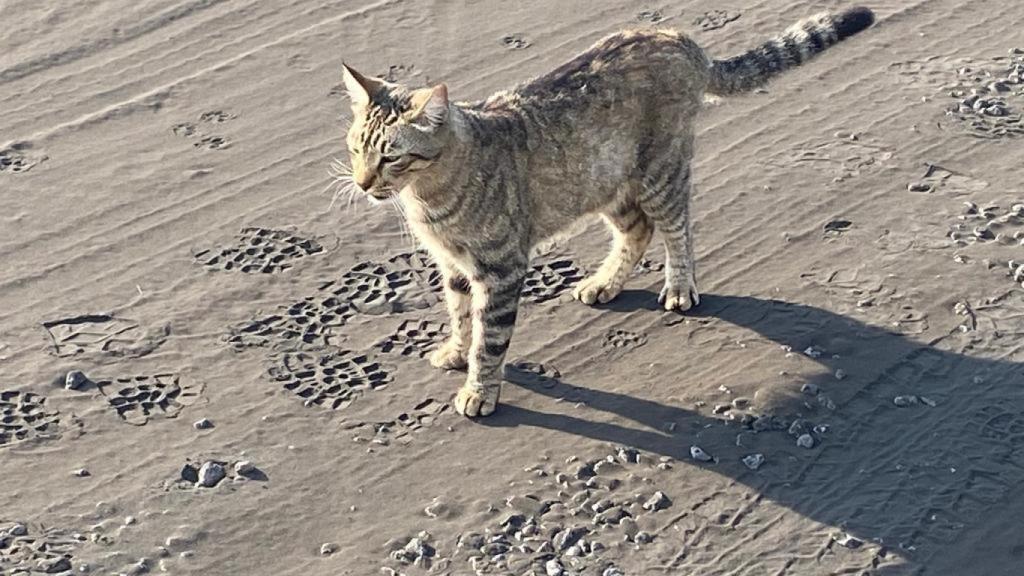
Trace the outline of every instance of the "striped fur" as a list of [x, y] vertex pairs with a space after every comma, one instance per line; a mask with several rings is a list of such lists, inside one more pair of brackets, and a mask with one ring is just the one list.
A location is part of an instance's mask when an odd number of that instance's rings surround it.
[[695, 42], [674, 30], [634, 31], [610, 35], [566, 64], [530, 82], [475, 103], [449, 103], [445, 85], [417, 90], [362, 76], [346, 66], [345, 78], [355, 114], [348, 135], [354, 182], [375, 199], [397, 197], [417, 238], [432, 253], [445, 277], [445, 294], [452, 325], [452, 337], [431, 356], [431, 363], [445, 369], [468, 368], [467, 380], [454, 399], [457, 411], [468, 416], [488, 415], [496, 409], [502, 378], [502, 367], [518, 314], [519, 297], [533, 248], [573, 228], [574, 223], [599, 214], [612, 230], [613, 248], [597, 271], [577, 285], [573, 295], [585, 304], [605, 303], [616, 297], [657, 229], [663, 237], [666, 256], [665, 281], [659, 298], [665, 309], [683, 311], [698, 303], [689, 212], [694, 121], [706, 92], [733, 93], [758, 85], [776, 72], [802, 61], [871, 23], [870, 10], [854, 9], [839, 15], [818, 15], [793, 26], [781, 38], [736, 58], [712, 62]]

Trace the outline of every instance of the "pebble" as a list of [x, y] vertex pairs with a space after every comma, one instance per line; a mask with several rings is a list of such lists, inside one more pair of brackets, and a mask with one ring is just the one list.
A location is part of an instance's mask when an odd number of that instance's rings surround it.
[[193, 423], [193, 427], [197, 430], [201, 430], [210, 429], [214, 427], [213, 422], [206, 418], [203, 418]]
[[540, 516], [547, 510], [548, 506], [534, 497], [528, 496], [516, 495], [506, 500], [506, 505], [511, 508], [519, 512], [528, 516]]
[[194, 484], [199, 482], [199, 474], [197, 468], [191, 464], [185, 464], [182, 469], [180, 473], [181, 478], [186, 481]]
[[791, 424], [788, 429], [788, 433], [792, 436], [798, 436], [802, 435], [806, 433], [807, 429], [806, 425], [804, 421], [800, 419], [796, 419]]
[[624, 518], [629, 517], [629, 513], [624, 510], [621, 506], [614, 506], [598, 514], [593, 519], [596, 524], [619, 524]]
[[840, 545], [850, 549], [856, 549], [863, 545], [863, 541], [855, 537], [845, 533], [833, 534], [832, 539]]
[[984, 109], [984, 114], [989, 116], [998, 117], [1003, 117], [1008, 115], [1008, 110], [1005, 106], [997, 104], [993, 104]]
[[805, 383], [801, 388], [801, 392], [808, 395], [815, 396], [819, 393], [820, 389], [819, 386], [813, 383]]
[[87, 477], [91, 475], [89, 471], [88, 470], [84, 468], [73, 470], [72, 475], [76, 477]]
[[835, 378], [838, 380], [842, 380], [846, 378], [847, 377], [847, 373], [842, 369], [837, 369], [834, 374]]
[[19, 523], [15, 523], [9, 528], [8, 533], [13, 536], [25, 536], [28, 532], [27, 527], [23, 524]]
[[809, 434], [803, 434], [798, 437], [796, 442], [797, 446], [807, 449], [810, 449], [814, 447], [815, 443], [814, 437]]
[[918, 193], [924, 193], [931, 192], [932, 186], [929, 184], [922, 182], [913, 182], [907, 185], [908, 191]]
[[227, 475], [222, 464], [212, 461], [208, 461], [201, 466], [198, 472], [198, 480], [197, 484], [204, 487], [214, 487]]
[[719, 404], [714, 406], [713, 411], [714, 414], [719, 415], [723, 414], [729, 411], [733, 407], [729, 404]]
[[625, 463], [630, 464], [640, 464], [640, 452], [633, 448], [620, 448], [617, 452], [618, 458]]
[[485, 540], [482, 534], [471, 532], [460, 536], [458, 542], [458, 546], [475, 550], [480, 550], [485, 544]]
[[690, 454], [692, 459], [703, 462], [708, 462], [713, 460], [712, 456], [707, 453], [699, 446], [694, 445], [690, 447]]
[[239, 475], [243, 476], [247, 476], [252, 474], [258, 470], [251, 461], [243, 460], [235, 463], [234, 468], [234, 472]]
[[649, 532], [640, 531], [634, 536], [633, 540], [638, 544], [646, 544], [652, 542], [654, 538]]
[[445, 514], [448, 510], [448, 506], [442, 501], [436, 498], [424, 508], [424, 514], [431, 518], [436, 518]]
[[65, 377], [65, 389], [72, 390], [77, 390], [79, 389], [89, 382], [89, 380], [83, 372], [76, 370], [68, 371]]
[[602, 572], [602, 576], [625, 576], [625, 573], [618, 568], [614, 566], [609, 566]]
[[564, 569], [561, 563], [558, 559], [549, 559], [545, 564], [545, 572], [547, 576], [562, 576], [564, 573]]
[[654, 512], [665, 509], [671, 506], [672, 502], [662, 491], [656, 491], [642, 506], [646, 511]]
[[596, 475], [593, 466], [589, 464], [581, 464], [574, 473], [575, 477], [580, 480], [584, 480], [592, 477]]
[[750, 470], [757, 470], [765, 463], [766, 459], [764, 455], [760, 453], [754, 453], [756, 454], [751, 454], [744, 457], [742, 459], [743, 464]]
[[732, 406], [738, 409], [743, 409], [748, 407], [751, 402], [749, 398], [743, 397], [738, 397], [732, 400]]
[[637, 533], [639, 532], [639, 528], [635, 520], [631, 518], [624, 518], [620, 523], [620, 527], [627, 538], [627, 539], [632, 540]]
[[320, 548], [320, 554], [325, 556], [333, 554], [336, 550], [336, 546], [331, 543], [323, 543]]
[[124, 524], [127, 526], [133, 525], [137, 523], [137, 519], [133, 516], [127, 516], [124, 520]]
[[581, 526], [575, 526], [558, 533], [553, 540], [554, 547], [559, 551], [563, 551], [577, 542], [588, 533], [588, 528]]
[[900, 395], [902, 396], [897, 396], [893, 399], [893, 403], [898, 407], [908, 407], [914, 405], [918, 403], [918, 397], [911, 395]]
[[594, 471], [599, 475], [605, 475], [623, 470], [623, 466], [614, 461], [603, 460], [594, 465]]

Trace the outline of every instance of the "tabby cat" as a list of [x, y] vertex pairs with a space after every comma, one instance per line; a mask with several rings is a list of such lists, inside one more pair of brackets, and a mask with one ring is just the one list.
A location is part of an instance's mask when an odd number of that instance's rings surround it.
[[429, 359], [434, 366], [446, 369], [468, 368], [468, 378], [454, 400], [459, 414], [482, 417], [495, 411], [501, 389], [503, 361], [516, 322], [518, 302], [532, 249], [586, 216], [601, 215], [614, 237], [613, 247], [598, 270], [575, 287], [574, 297], [585, 304], [606, 303], [615, 298], [657, 229], [663, 237], [666, 255], [665, 280], [658, 299], [666, 310], [684, 311], [698, 304], [689, 209], [695, 118], [706, 94], [729, 95], [747, 91], [874, 23], [872, 11], [858, 7], [836, 14], [823, 13], [798, 22], [780, 36], [736, 57], [713, 61], [690, 37], [671, 30], [630, 31], [610, 35], [567, 63], [532, 81], [473, 103], [451, 102], [445, 84], [418, 90], [362, 75], [345, 65], [343, 76], [354, 114], [347, 138], [354, 184], [375, 200], [397, 197], [413, 233], [435, 259], [445, 278], [445, 297], [451, 322], [451, 336]]

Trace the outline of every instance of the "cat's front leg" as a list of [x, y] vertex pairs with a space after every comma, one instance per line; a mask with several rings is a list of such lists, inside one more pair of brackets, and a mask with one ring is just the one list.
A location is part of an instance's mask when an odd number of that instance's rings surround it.
[[472, 342], [470, 349], [467, 381], [457, 394], [454, 402], [457, 412], [466, 416], [486, 416], [494, 412], [498, 402], [503, 378], [503, 362], [513, 333], [518, 311], [520, 293], [527, 269], [524, 261], [510, 266], [506, 263], [492, 267], [482, 267], [483, 273], [472, 282]]
[[445, 369], [461, 369], [467, 367], [467, 359], [472, 333], [470, 283], [466, 276], [456, 270], [442, 268], [444, 279], [444, 294], [450, 321], [451, 333], [448, 339], [436, 350], [430, 355], [429, 360], [434, 367]]

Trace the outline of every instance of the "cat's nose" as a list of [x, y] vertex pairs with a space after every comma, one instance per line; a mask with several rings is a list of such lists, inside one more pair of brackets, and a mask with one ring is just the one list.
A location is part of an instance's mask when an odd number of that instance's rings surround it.
[[355, 176], [355, 182], [359, 188], [365, 192], [369, 190], [373, 185], [376, 179], [375, 175], [371, 173], [364, 173]]

